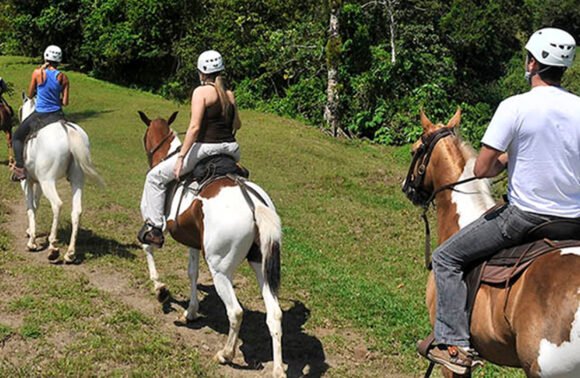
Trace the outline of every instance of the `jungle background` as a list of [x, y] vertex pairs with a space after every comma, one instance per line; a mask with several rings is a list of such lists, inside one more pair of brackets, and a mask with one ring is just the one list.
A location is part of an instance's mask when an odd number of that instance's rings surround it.
[[[338, 68], [337, 111], [344, 134], [385, 144], [401, 145], [414, 140], [421, 131], [417, 121], [419, 109], [423, 107], [432, 118], [445, 118], [459, 106], [463, 109], [463, 136], [476, 145], [499, 102], [507, 96], [527, 90], [523, 75], [523, 46], [532, 32], [541, 27], [559, 27], [578, 37], [580, 30], [580, 3], [576, 0], [455, 0], [451, 1], [419, 0], [402, 1], [396, 0], [209, 0], [205, 1], [175, 0], [158, 1], [154, 0], [4, 0], [0, 6], [0, 54], [38, 57], [40, 63], [43, 49], [51, 43], [62, 47], [67, 68], [83, 72], [100, 79], [151, 91], [184, 103], [198, 83], [196, 69], [197, 55], [207, 49], [216, 49], [224, 54], [229, 82], [234, 89], [241, 107], [270, 112], [297, 119], [318, 127], [326, 128], [323, 116], [326, 99], [328, 63], [334, 62]], [[329, 15], [334, 8], [338, 16], [339, 37], [329, 42]], [[567, 74], [565, 85], [573, 92], [580, 93], [580, 73], [576, 70]]]

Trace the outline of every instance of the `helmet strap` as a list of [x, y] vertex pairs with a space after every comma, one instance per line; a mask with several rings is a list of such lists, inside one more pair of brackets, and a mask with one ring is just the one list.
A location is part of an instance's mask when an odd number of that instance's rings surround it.
[[525, 78], [528, 84], [531, 85], [532, 80], [533, 76], [534, 76], [546, 71], [551, 68], [551, 66], [547, 66], [539, 70], [530, 72], [531, 71], [527, 71], [527, 67], [526, 66]]

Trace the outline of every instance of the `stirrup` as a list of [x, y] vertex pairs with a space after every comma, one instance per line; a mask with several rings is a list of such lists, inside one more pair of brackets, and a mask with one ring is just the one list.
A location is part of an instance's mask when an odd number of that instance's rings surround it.
[[138, 241], [143, 244], [147, 244], [152, 245], [158, 248], [162, 248], [164, 241], [164, 236], [162, 230], [159, 228], [151, 225], [147, 223], [145, 223], [138, 233], [137, 237]]
[[26, 172], [25, 168], [21, 168], [14, 165], [14, 166], [11, 167], [12, 173], [11, 177], [11, 181], [18, 182], [23, 180], [27, 178]]

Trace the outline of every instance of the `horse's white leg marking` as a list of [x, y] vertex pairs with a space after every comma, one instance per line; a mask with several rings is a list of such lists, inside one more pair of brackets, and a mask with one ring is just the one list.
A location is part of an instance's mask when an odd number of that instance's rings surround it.
[[545, 339], [541, 340], [540, 344], [538, 362], [540, 369], [540, 376], [545, 377], [572, 378], [580, 377], [580, 306], [579, 306], [572, 324], [570, 336], [570, 340], [559, 345], [554, 344]]
[[282, 357], [282, 345], [281, 341], [282, 333], [282, 312], [279, 305], [277, 297], [273, 294], [269, 286], [265, 284], [265, 283], [262, 271], [262, 264], [255, 262], [249, 262], [254, 271], [264, 300], [267, 313], [267, 317], [266, 321], [272, 338], [273, 354], [273, 376], [279, 378], [286, 377], [285, 369], [284, 369]]
[[224, 348], [215, 355], [216, 360], [221, 363], [227, 363], [232, 361], [235, 355], [235, 350], [237, 342], [243, 314], [243, 310], [240, 305], [236, 297], [230, 277], [223, 273], [216, 271], [210, 266], [216, 291], [224, 303], [229, 321], [229, 331], [227, 340]]
[[189, 254], [188, 275], [190, 279], [191, 287], [190, 300], [189, 305], [187, 309], [184, 313], [184, 316], [187, 321], [191, 321], [199, 317], [198, 311], [199, 309], [199, 302], [197, 296], [197, 284], [199, 265], [199, 256], [200, 250], [193, 248], [189, 248]]
[[150, 245], [146, 244], [142, 244], [142, 247], [145, 253], [148, 267], [150, 280], [154, 282], [154, 289], [156, 293], [157, 298], [160, 302], [164, 302], [168, 297], [169, 292], [167, 290], [165, 284], [160, 281], [156, 267], [154, 257], [154, 247]]
[[53, 213], [53, 220], [50, 234], [48, 239], [49, 243], [49, 250], [59, 250], [56, 246], [57, 238], [57, 233], [58, 221], [62, 205], [62, 201], [59, 196], [56, 189], [56, 183], [53, 181], [41, 181], [40, 183], [42, 190], [44, 194], [50, 202]]
[[27, 208], [28, 224], [27, 235], [29, 239], [27, 243], [27, 248], [32, 251], [37, 249], [38, 247], [36, 243], [36, 231], [35, 212], [37, 208], [38, 203], [39, 191], [35, 184], [28, 180], [24, 180], [21, 185], [26, 196], [26, 204]]
[[82, 191], [84, 183], [84, 176], [79, 167], [75, 164], [73, 164], [69, 178], [71, 182], [72, 194], [72, 200], [71, 221], [72, 225], [71, 236], [67, 252], [64, 257], [64, 262], [74, 262], [75, 258], [77, 236], [82, 212]]
[[563, 255], [570, 254], [574, 254], [580, 256], [580, 247], [570, 247], [568, 248], [564, 248], [561, 250], [561, 254]]

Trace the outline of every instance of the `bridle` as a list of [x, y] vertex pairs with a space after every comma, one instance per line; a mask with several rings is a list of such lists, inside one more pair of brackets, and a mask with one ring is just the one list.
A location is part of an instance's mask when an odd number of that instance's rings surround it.
[[422, 143], [419, 147], [413, 154], [413, 158], [402, 190], [411, 201], [416, 205], [423, 207], [428, 207], [433, 197], [433, 193], [426, 190], [423, 187], [427, 167], [436, 144], [442, 139], [451, 135], [455, 135], [453, 129], [444, 127], [426, 136], [421, 136]]
[[448, 136], [456, 136], [452, 128], [443, 127], [432, 133], [427, 136], [423, 135], [421, 138], [422, 144], [413, 154], [413, 158], [406, 178], [402, 189], [405, 194], [414, 204], [422, 207], [423, 211], [421, 216], [425, 225], [425, 265], [427, 269], [431, 270], [431, 258], [430, 229], [427, 216], [428, 209], [437, 194], [442, 191], [450, 189], [453, 190], [455, 186], [477, 179], [477, 177], [473, 177], [448, 184], [430, 192], [424, 189], [423, 186], [427, 168], [433, 151], [437, 143], [442, 139]]
[[143, 143], [145, 147], [148, 160], [150, 168], [152, 165], [153, 159], [153, 155], [166, 143], [171, 143], [174, 139], [176, 135], [174, 131], [170, 129], [166, 135], [152, 148], [148, 150], [146, 148], [147, 136], [149, 131], [148, 127], [147, 130], [145, 134], [143, 139]]

